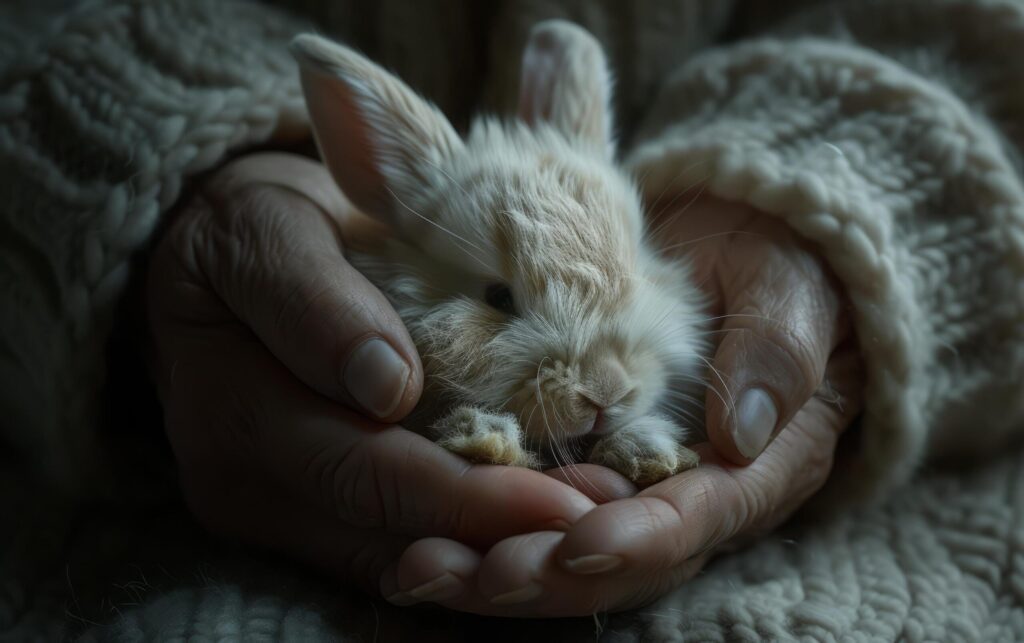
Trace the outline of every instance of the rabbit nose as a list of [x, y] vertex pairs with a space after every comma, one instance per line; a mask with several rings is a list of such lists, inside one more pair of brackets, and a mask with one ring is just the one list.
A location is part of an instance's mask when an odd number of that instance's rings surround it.
[[580, 392], [581, 397], [588, 403], [596, 408], [599, 413], [604, 410], [616, 404], [628, 395], [633, 390], [624, 388], [611, 394], [607, 394], [597, 393], [593, 391], [584, 391]]
[[614, 405], [630, 394], [634, 389], [624, 368], [618, 360], [609, 359], [600, 363], [593, 371], [588, 383], [579, 393], [584, 400], [599, 410], [606, 409]]

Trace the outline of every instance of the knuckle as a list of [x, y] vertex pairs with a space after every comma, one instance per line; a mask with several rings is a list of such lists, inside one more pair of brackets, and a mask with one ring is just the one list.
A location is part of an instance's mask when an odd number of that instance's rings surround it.
[[322, 219], [322, 214], [309, 212], [313, 217], [303, 216], [303, 212], [315, 209], [310, 202], [277, 186], [255, 183], [235, 187], [212, 206], [205, 232], [197, 236], [201, 254], [215, 288], [243, 317], [256, 323], [282, 341], [311, 335], [326, 338], [333, 337], [338, 322], [353, 314], [353, 309], [358, 303], [352, 298], [337, 298], [336, 274], [316, 270], [301, 270], [298, 266], [323, 265], [324, 256], [340, 252], [334, 240], [301, 228]]
[[372, 459], [358, 445], [345, 450], [341, 458], [332, 458], [333, 461], [313, 470], [319, 477], [325, 500], [339, 518], [356, 527], [365, 528], [380, 526], [383, 521], [381, 513], [382, 496], [378, 482], [376, 467]]
[[303, 336], [302, 329], [309, 324], [311, 317], [311, 309], [321, 293], [309, 293], [309, 286], [300, 282], [287, 285], [281, 285], [282, 291], [277, 299], [276, 309], [272, 328], [276, 336], [282, 337]]
[[[655, 535], [665, 533], [677, 533], [679, 525], [683, 524], [684, 520], [682, 515], [677, 506], [673, 503], [660, 498], [652, 497], [648, 502], [647, 511], [642, 514], [643, 528], [644, 533]], [[681, 551], [686, 551], [685, 543], [677, 542]], [[674, 555], [679, 552], [673, 552]]]
[[[820, 385], [824, 377], [827, 359], [831, 349], [825, 313], [821, 309], [819, 298], [801, 285], [794, 285], [787, 294], [767, 292], [757, 294], [739, 311], [743, 320], [740, 324], [753, 332], [741, 332], [737, 338], [747, 344], [745, 352], [752, 355], [766, 367], [770, 365], [787, 383], [786, 388], [805, 399], [811, 396]], [[766, 306], [761, 304], [771, 302]]]
[[[720, 470], [715, 470], [712, 475], [702, 477], [694, 490], [696, 502], [705, 521], [705, 533], [703, 539], [705, 549], [730, 538], [749, 521], [754, 505], [733, 477]], [[694, 554], [700, 553], [694, 550]]]
[[799, 390], [802, 397], [809, 397], [820, 385], [824, 375], [825, 357], [811, 336], [804, 330], [788, 325], [777, 331], [775, 342], [788, 362], [791, 375], [796, 377], [795, 381], [799, 383]]
[[780, 478], [785, 473], [768, 470], [764, 475], [751, 475], [749, 484], [738, 485], [738, 506], [742, 507], [742, 511], [732, 534], [743, 532], [759, 524], [767, 518], [776, 514], [779, 507], [783, 502], [785, 494], [781, 489]]
[[768, 369], [762, 376], [777, 383], [792, 396], [805, 400], [815, 393], [823, 380], [828, 352], [821, 347], [814, 332], [798, 319], [775, 319], [752, 307], [745, 307], [741, 314], [757, 319], [749, 329], [754, 332], [739, 332], [736, 339], [742, 347], [741, 352], [746, 363], [760, 365], [761, 370]]
[[825, 484], [833, 468], [835, 460], [835, 449], [838, 439], [838, 432], [831, 427], [827, 419], [822, 419], [817, 430], [803, 432], [812, 434], [805, 437], [808, 444], [805, 455], [800, 461], [798, 468], [793, 474], [792, 495], [802, 499], [808, 498]]
[[454, 524], [459, 518], [469, 515], [461, 511], [463, 502], [454, 494], [440, 499], [426, 491], [432, 487], [422, 484], [418, 486], [409, 484], [411, 480], [418, 480], [408, 474], [415, 469], [417, 437], [401, 428], [375, 434], [372, 439], [378, 475], [376, 489], [381, 520], [385, 525], [400, 526], [405, 530], [423, 534], [436, 532], [440, 526]]
[[163, 290], [163, 287], [182, 279], [192, 282], [205, 282], [202, 261], [205, 242], [207, 225], [212, 207], [208, 200], [201, 195], [194, 195], [181, 209], [176, 212], [167, 230], [158, 243], [150, 261], [149, 281], [151, 288]]
[[[675, 501], [666, 498], [650, 497], [644, 520], [648, 523], [643, 526], [653, 534], [666, 534], [675, 536], [665, 540], [665, 560], [661, 561], [667, 567], [687, 559], [698, 553], [707, 539], [707, 529], [721, 511], [717, 498], [717, 491], [709, 485], [704, 477], [694, 478], [686, 488], [683, 502]], [[687, 528], [687, 525], [701, 525], [701, 529], [695, 530]]]
[[283, 262], [292, 250], [289, 245], [291, 238], [290, 227], [295, 225], [291, 217], [279, 215], [291, 206], [281, 201], [280, 190], [271, 186], [256, 184], [246, 184], [227, 189], [208, 187], [200, 196], [207, 202], [201, 216], [197, 217], [189, 235], [195, 265], [221, 297], [230, 302], [236, 313], [246, 315], [255, 312], [258, 302], [275, 288], [273, 276], [280, 271]]
[[325, 277], [311, 275], [300, 280], [282, 280], [272, 288], [280, 291], [274, 296], [275, 306], [272, 329], [276, 336], [284, 338], [293, 337], [316, 337], [329, 339], [337, 335], [329, 330], [343, 327], [344, 320], [353, 314], [355, 303], [345, 298], [338, 298], [332, 286]]

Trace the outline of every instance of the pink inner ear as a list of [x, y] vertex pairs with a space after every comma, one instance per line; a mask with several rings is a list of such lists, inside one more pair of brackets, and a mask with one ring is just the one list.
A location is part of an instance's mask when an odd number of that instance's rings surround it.
[[518, 111], [519, 117], [525, 122], [534, 126], [538, 121], [552, 121], [553, 89], [559, 75], [560, 59], [564, 55], [564, 51], [560, 51], [556, 39], [550, 38], [548, 32], [535, 35], [530, 41], [524, 53], [521, 72]]
[[320, 151], [326, 165], [345, 195], [364, 213], [374, 217], [387, 219], [390, 211], [390, 201], [384, 188], [385, 181], [372, 157], [372, 143], [363, 118], [358, 113], [354, 98], [344, 83], [328, 74], [302, 68], [301, 77], [307, 105]]
[[523, 57], [521, 74], [518, 113], [521, 119], [532, 126], [546, 121], [575, 141], [581, 142], [611, 157], [614, 151], [610, 131], [611, 110], [609, 104], [610, 80], [604, 55], [600, 45], [593, 37], [577, 25], [565, 21], [553, 20], [541, 23], [532, 30]]

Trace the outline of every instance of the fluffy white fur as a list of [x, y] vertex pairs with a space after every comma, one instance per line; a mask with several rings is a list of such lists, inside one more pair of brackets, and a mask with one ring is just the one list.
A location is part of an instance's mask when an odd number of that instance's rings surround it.
[[[340, 186], [361, 209], [391, 226], [393, 234], [354, 246], [349, 259], [388, 296], [405, 322], [424, 362], [426, 391], [412, 423], [429, 427], [444, 446], [478, 461], [532, 466], [538, 450], [563, 464], [583, 459], [611, 466], [639, 484], [649, 484], [697, 463], [695, 455], [681, 445], [700, 424], [699, 410], [701, 299], [682, 264], [660, 258], [645, 242], [642, 205], [634, 182], [614, 165], [609, 106], [610, 83], [601, 49], [589, 35], [569, 23], [547, 22], [534, 29], [524, 57], [520, 121], [476, 120], [463, 143], [442, 115], [394, 77], [351, 50], [312, 35], [297, 38], [292, 49], [303, 64], [303, 83], [322, 154]], [[515, 303], [513, 315], [485, 303], [487, 287], [507, 284]]]

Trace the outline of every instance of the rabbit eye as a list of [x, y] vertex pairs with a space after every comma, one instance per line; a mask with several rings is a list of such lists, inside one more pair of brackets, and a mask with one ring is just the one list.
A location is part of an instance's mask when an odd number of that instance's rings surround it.
[[513, 296], [509, 287], [504, 284], [498, 283], [489, 285], [485, 291], [485, 300], [487, 304], [496, 309], [509, 315], [513, 315], [516, 313]]

